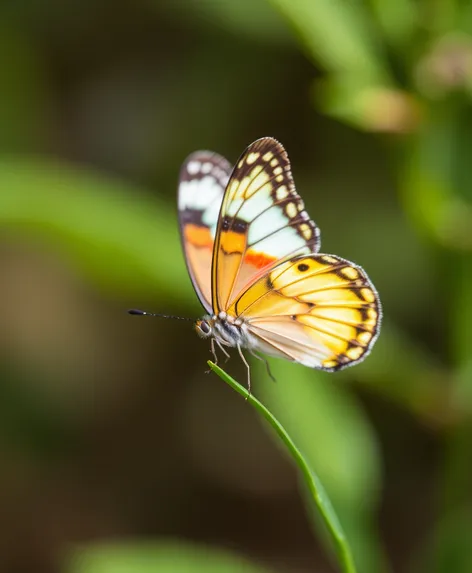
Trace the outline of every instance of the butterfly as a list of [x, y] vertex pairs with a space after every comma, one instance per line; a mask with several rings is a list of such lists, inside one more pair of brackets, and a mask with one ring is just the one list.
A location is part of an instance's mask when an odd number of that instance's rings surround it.
[[381, 320], [381, 304], [376, 290], [362, 268], [336, 255], [320, 254], [320, 230], [309, 217], [295, 187], [288, 157], [283, 145], [269, 136], [254, 141], [243, 153], [233, 168], [225, 158], [213, 152], [199, 151], [190, 155], [181, 167], [178, 191], [178, 208], [182, 245], [189, 274], [197, 295], [207, 314], [195, 322], [195, 328], [200, 337], [210, 340], [212, 352], [216, 362], [216, 345], [228, 357], [227, 348], [236, 348], [248, 370], [248, 390], [251, 391], [250, 371], [243, 349], [263, 360], [259, 354], [282, 358], [320, 370], [336, 371], [359, 362], [366, 357], [378, 336]]

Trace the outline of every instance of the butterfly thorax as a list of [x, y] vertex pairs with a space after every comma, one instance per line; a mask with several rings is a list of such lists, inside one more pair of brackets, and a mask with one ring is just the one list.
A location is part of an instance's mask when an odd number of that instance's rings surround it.
[[225, 312], [221, 312], [217, 315], [207, 315], [196, 321], [195, 326], [198, 335], [203, 338], [213, 338], [217, 341], [226, 346], [235, 347], [251, 347], [251, 336], [243, 319], [239, 318], [235, 318]]

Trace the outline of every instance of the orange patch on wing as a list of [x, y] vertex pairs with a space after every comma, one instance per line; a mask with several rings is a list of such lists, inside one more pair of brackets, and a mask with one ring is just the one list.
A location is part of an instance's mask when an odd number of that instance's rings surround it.
[[189, 224], [184, 229], [186, 242], [187, 241], [194, 246], [199, 248], [206, 247], [212, 249], [213, 247], [213, 238], [210, 231], [207, 227]]
[[244, 263], [260, 269], [264, 268], [269, 265], [276, 261], [276, 258], [268, 255], [264, 253], [251, 250], [249, 250], [246, 254], [244, 259]]
[[246, 246], [247, 236], [244, 234], [231, 231], [227, 232], [223, 231], [221, 235], [221, 240], [220, 245], [226, 253], [230, 254], [235, 253], [242, 253]]

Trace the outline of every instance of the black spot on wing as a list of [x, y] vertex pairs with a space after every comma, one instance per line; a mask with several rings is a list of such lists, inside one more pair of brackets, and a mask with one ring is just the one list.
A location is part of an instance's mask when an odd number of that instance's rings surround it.
[[359, 306], [358, 310], [360, 314], [361, 318], [362, 321], [364, 322], [368, 320], [368, 315], [369, 317], [368, 310], [369, 307], [363, 306]]
[[222, 221], [221, 227], [223, 231], [228, 231], [231, 227], [231, 231], [237, 233], [242, 234], [246, 234], [249, 226], [249, 223], [243, 219], [230, 217], [231, 216], [225, 216]]
[[353, 361], [345, 354], [343, 353], [336, 355], [336, 360], [339, 364], [333, 368], [334, 370], [339, 369], [344, 365], [348, 364], [349, 363]]

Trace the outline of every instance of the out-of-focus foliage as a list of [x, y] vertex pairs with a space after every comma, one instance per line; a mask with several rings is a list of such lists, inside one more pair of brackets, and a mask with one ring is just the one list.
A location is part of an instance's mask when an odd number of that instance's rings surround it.
[[[258, 362], [254, 367], [254, 391], [277, 415], [320, 475], [352, 544], [359, 571], [469, 571], [472, 556], [466, 533], [471, 529], [472, 435], [472, 191], [469, 174], [472, 133], [472, 7], [461, 1], [357, 0], [148, 1], [131, 3], [70, 0], [66, 2], [3, 3], [0, 7], [0, 287], [1, 515], [0, 569], [51, 570], [60, 562], [71, 571], [67, 548], [79, 543], [81, 558], [74, 550], [73, 573], [114, 571], [128, 558], [131, 569], [196, 570], [261, 570], [256, 562], [276, 571], [330, 570], [319, 546], [326, 540], [303, 513], [304, 494], [291, 467], [254, 416], [212, 376], [203, 376], [207, 349], [184, 324], [135, 319], [124, 314], [128, 307], [142, 305], [156, 311], [191, 315], [200, 312], [180, 253], [175, 196], [179, 165], [196, 148], [212, 148], [234, 161], [248, 142], [267, 134], [283, 141], [292, 160], [296, 185], [322, 232], [322, 250], [350, 258], [364, 266], [379, 290], [385, 312], [384, 328], [371, 356], [362, 364], [337, 375], [324, 375], [293, 365], [271, 360], [278, 382], [273, 385]], [[218, 545], [247, 556], [247, 564], [214, 552]], [[234, 358], [227, 368], [242, 380], [245, 372]], [[186, 552], [184, 538], [200, 542], [202, 550]], [[159, 540], [170, 535], [180, 541], [170, 548]]]
[[[191, 295], [185, 268], [181, 263], [181, 253], [177, 228], [175, 224], [175, 208], [160, 200], [150, 200], [138, 186], [129, 186], [103, 175], [87, 173], [54, 162], [15, 158], [0, 161], [0, 185], [5, 191], [0, 197], [0, 218], [4, 228], [13, 233], [21, 232], [40, 237], [61, 254], [72, 258], [91, 278], [118, 295], [131, 294], [138, 296], [153, 290], [164, 297], [183, 300]], [[155, 249], [159, 242], [169, 245], [169, 249]]]
[[66, 571], [73, 573], [126, 573], [130, 571], [137, 573], [151, 573], [157, 570], [163, 573], [178, 571], [184, 571], [190, 573], [218, 573], [222, 571], [229, 573], [269, 573], [269, 569], [251, 563], [238, 556], [221, 550], [205, 548], [182, 543], [172, 542], [151, 543], [144, 541], [135, 545], [123, 543], [119, 545], [107, 545], [89, 548], [86, 552], [78, 551], [72, 557]]

